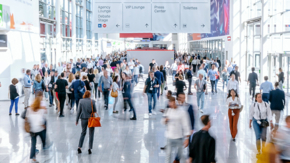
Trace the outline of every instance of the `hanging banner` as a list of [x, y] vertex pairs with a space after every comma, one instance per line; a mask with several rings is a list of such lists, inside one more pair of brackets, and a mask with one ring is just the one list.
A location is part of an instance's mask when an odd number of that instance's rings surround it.
[[210, 0], [94, 0], [94, 32], [97, 33], [176, 33], [180, 32], [185, 33], [211, 33], [210, 10]]

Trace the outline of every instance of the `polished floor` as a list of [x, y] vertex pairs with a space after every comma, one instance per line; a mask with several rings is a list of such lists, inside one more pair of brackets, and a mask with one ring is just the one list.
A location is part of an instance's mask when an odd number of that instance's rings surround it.
[[[54, 108], [48, 108], [48, 134], [49, 138], [53, 143], [49, 150], [42, 151], [41, 146], [41, 142], [39, 138], [37, 148], [41, 150], [37, 157], [38, 162], [53, 163], [87, 163], [91, 162], [102, 163], [163, 163], [165, 159], [165, 152], [159, 149], [166, 144], [166, 140], [164, 136], [165, 128], [160, 121], [162, 117], [161, 113], [148, 117], [148, 110], [147, 97], [142, 94], [142, 90], [144, 83], [140, 82], [135, 88], [133, 101], [137, 114], [137, 121], [130, 121], [130, 112], [116, 114], [112, 114], [112, 105], [107, 111], [102, 108], [101, 101], [98, 101], [98, 111], [101, 117], [102, 127], [95, 129], [94, 146], [92, 155], [88, 155], [87, 151], [88, 145], [88, 133], [85, 141], [82, 154], [77, 154], [78, 141], [80, 136], [81, 129], [81, 125], [75, 126], [75, 112], [72, 112], [65, 108], [65, 118], [58, 117]], [[256, 161], [256, 157], [255, 138], [253, 129], [249, 129], [249, 107], [252, 102], [249, 97], [248, 88], [245, 83], [240, 84], [241, 94], [241, 99], [244, 109], [240, 116], [238, 127], [238, 133], [236, 143], [232, 142], [228, 125], [227, 107], [225, 103], [226, 99], [226, 95], [223, 91], [221, 82], [219, 82], [218, 89], [218, 93], [214, 95], [210, 93], [205, 98], [205, 114], [210, 114], [212, 118], [212, 127], [210, 130], [211, 134], [216, 138], [216, 158], [219, 163], [250, 163]], [[23, 120], [15, 115], [9, 116], [8, 114], [10, 102], [1, 102], [0, 103], [0, 163], [24, 163], [29, 162], [30, 144], [30, 136], [23, 129]], [[186, 97], [188, 102], [194, 104], [194, 109], [197, 110], [195, 92], [193, 88], [194, 95]], [[157, 110], [161, 109], [165, 107], [165, 98], [164, 96], [158, 101]], [[202, 114], [196, 111], [196, 128], [198, 131], [201, 127], [199, 118]], [[20, 114], [23, 110], [23, 98], [21, 98], [19, 103], [20, 107]], [[283, 114], [288, 116], [288, 104]], [[169, 82], [169, 89], [174, 90], [171, 83]], [[120, 111], [122, 104], [117, 106]], [[188, 150], [184, 150], [185, 157]]]

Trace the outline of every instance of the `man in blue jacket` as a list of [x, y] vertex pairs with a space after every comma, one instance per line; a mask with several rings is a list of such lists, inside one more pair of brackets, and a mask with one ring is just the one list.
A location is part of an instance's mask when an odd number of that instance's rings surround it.
[[271, 101], [270, 107], [273, 115], [275, 115], [275, 127], [278, 127], [279, 122], [281, 113], [281, 111], [283, 111], [285, 104], [285, 95], [284, 91], [280, 90], [279, 87], [279, 82], [275, 82], [275, 87], [276, 89], [272, 91], [270, 91], [269, 100], [270, 103]]
[[164, 81], [164, 77], [162, 73], [157, 69], [159, 68], [153, 67], [154, 75], [158, 80], [158, 81], [160, 84], [158, 88], [157, 89], [157, 96], [158, 100], [160, 96], [160, 87], [163, 83]]

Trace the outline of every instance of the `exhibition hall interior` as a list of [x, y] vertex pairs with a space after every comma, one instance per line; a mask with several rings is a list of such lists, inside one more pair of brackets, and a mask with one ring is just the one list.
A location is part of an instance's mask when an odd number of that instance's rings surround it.
[[145, 163], [290, 163], [290, 113], [288, 100], [290, 100], [290, 0], [0, 0], [0, 155], [1, 163]]

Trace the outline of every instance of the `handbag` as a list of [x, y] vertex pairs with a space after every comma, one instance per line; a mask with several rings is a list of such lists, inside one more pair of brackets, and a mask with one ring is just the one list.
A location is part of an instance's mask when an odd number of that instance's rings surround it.
[[240, 110], [241, 113], [243, 109], [243, 105], [241, 105]]
[[98, 117], [95, 117], [94, 115], [93, 106], [92, 99], [91, 101], [91, 105], [92, 111], [91, 116], [88, 121], [88, 126], [89, 128], [96, 127], [101, 127], [100, 118], [97, 112], [96, 112]]
[[[260, 113], [260, 122], [261, 122], [260, 126], [264, 128], [268, 127], [269, 126], [269, 122], [265, 119], [263, 119], [265, 120], [261, 119], [261, 112], [258, 104], [258, 108]], [[267, 107], [266, 104], [265, 102], [265, 107]], [[266, 112], [266, 117], [267, 115], [267, 110]]]
[[24, 130], [28, 133], [30, 133], [30, 125], [27, 118], [25, 118], [24, 125]]
[[115, 98], [118, 97], [118, 91], [113, 92], [115, 91], [111, 91], [111, 96]]

